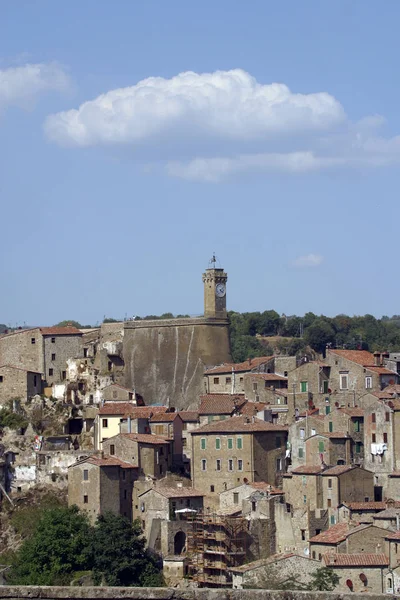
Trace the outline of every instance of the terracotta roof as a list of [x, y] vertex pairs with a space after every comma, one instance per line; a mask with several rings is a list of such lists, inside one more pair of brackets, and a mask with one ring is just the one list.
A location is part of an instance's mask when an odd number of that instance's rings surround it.
[[[173, 498], [196, 497], [201, 497], [205, 496], [205, 494], [193, 488], [185, 487], [180, 488], [176, 487], [177, 488], [167, 487], [155, 487], [150, 489], [146, 491], [152, 491], [156, 492], [167, 498]], [[143, 494], [138, 495], [141, 496], [147, 492], [143, 492]]]
[[267, 403], [259, 402], [255, 402], [247, 401], [239, 410], [240, 414], [245, 415], [250, 415], [252, 416], [263, 410], [267, 410], [271, 405]]
[[212, 422], [191, 432], [192, 435], [205, 433], [230, 432], [244, 433], [263, 432], [287, 432], [289, 427], [270, 423], [269, 423], [253, 417], [251, 418], [243, 416], [235, 416], [228, 419], [221, 420]]
[[345, 359], [360, 365], [363, 366], [374, 366], [374, 355], [368, 351], [362, 350], [350, 350], [334, 349], [330, 349], [327, 353], [337, 355]]
[[107, 466], [118, 466], [122, 468], [127, 469], [138, 468], [137, 466], [133, 465], [122, 460], [114, 456], [104, 455], [103, 457], [94, 455], [89, 457], [82, 460], [78, 461], [74, 464], [70, 466], [72, 467], [84, 463], [89, 463], [100, 467]]
[[216, 374], [220, 373], [222, 374], [226, 373], [228, 374], [232, 372], [232, 370], [235, 372], [246, 372], [258, 367], [268, 362], [274, 358], [272, 355], [268, 357], [258, 357], [247, 360], [241, 363], [226, 363], [207, 369], [205, 372], [206, 375], [212, 374]]
[[337, 465], [324, 471], [323, 475], [333, 476], [337, 476], [347, 472], [358, 468], [357, 466], [353, 465]]
[[319, 409], [317, 407], [312, 409], [311, 409], [304, 412], [298, 415], [301, 417], [312, 416], [318, 415], [317, 414], [319, 413]]
[[4, 365], [0, 365], [0, 369], [5, 368], [9, 368], [29, 373], [29, 372], [41, 375], [41, 372], [38, 372], [26, 369], [19, 367], [14, 366], [9, 364], [2, 364]]
[[157, 413], [152, 415], [150, 419], [150, 422], [171, 422], [175, 420], [175, 419], [179, 417], [179, 413], [175, 412], [171, 413], [172, 412], [165, 412], [163, 413]]
[[199, 419], [199, 413], [196, 411], [179, 411], [179, 414], [183, 422], [197, 422]]
[[328, 530], [324, 531], [317, 535], [312, 537], [309, 541], [313, 543], [324, 544], [336, 544], [345, 540], [349, 531], [349, 527], [348, 523], [338, 523], [338, 524], [331, 526]]
[[127, 415], [131, 415], [136, 406], [135, 404], [126, 402], [110, 401], [104, 404], [99, 410], [98, 415], [115, 415], [120, 416]]
[[[351, 417], [363, 417], [365, 412], [362, 408], [358, 407], [353, 407], [355, 408], [341, 408], [337, 409], [339, 413], [339, 411], [346, 414]], [[330, 415], [328, 413], [327, 417], [329, 418]]]
[[383, 554], [372, 554], [367, 553], [355, 554], [345, 554], [341, 553], [333, 554], [323, 554], [323, 560], [326, 566], [333, 567], [351, 567], [374, 566], [381, 567], [389, 565], [389, 559]]
[[388, 507], [374, 515], [374, 519], [396, 519], [400, 514], [399, 508], [393, 507]]
[[289, 378], [273, 373], [247, 373], [243, 376], [246, 378], [250, 378], [256, 377], [257, 379], [261, 379], [267, 381], [287, 381], [288, 379]]
[[385, 392], [396, 394], [400, 394], [400, 384], [394, 384], [386, 387], [384, 391]]
[[380, 375], [392, 375], [394, 378], [397, 374], [397, 373], [388, 369], [384, 367], [379, 366], [379, 367], [374, 366], [370, 366], [369, 368], [368, 366], [368, 370], [376, 373]]
[[247, 402], [246, 401], [243, 393], [234, 395], [230, 394], [207, 394], [200, 396], [200, 400], [199, 415], [209, 415], [207, 414], [216, 415], [230, 415], [234, 412], [235, 408], [238, 408]]
[[43, 327], [39, 328], [42, 335], [46, 336], [50, 335], [54, 336], [61, 335], [82, 335], [81, 331], [75, 327], [71, 326], [62, 327], [58, 327], [54, 326], [55, 327]]
[[400, 539], [400, 531], [394, 531], [396, 532], [391, 532], [386, 535], [385, 538], [386, 539], [399, 541]]
[[[139, 443], [157, 445], [168, 444], [169, 440], [165, 437], [153, 434], [145, 434], [127, 433], [123, 433], [122, 436], [131, 440]], [[108, 438], [107, 442], [108, 441], [113, 438]], [[118, 436], [113, 436], [116, 437]]]
[[247, 484], [250, 488], [252, 488], [256, 490], [263, 491], [267, 492], [272, 495], [279, 494], [283, 494], [283, 490], [263, 481], [259, 482], [254, 482]]
[[371, 392], [372, 394], [378, 398], [378, 399], [383, 400], [389, 399], [390, 400], [396, 397], [394, 392], [380, 391], [378, 392]]
[[290, 473], [295, 474], [303, 474], [301, 475], [308, 474], [319, 474], [323, 472], [323, 469], [321, 465], [315, 466], [317, 465], [304, 465], [292, 470]]

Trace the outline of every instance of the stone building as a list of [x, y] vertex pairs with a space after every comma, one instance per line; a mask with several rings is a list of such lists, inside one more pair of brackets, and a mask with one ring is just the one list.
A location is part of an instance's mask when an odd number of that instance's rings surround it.
[[275, 486], [279, 485], [286, 467], [285, 459], [287, 435], [287, 427], [269, 423], [253, 418], [235, 416], [228, 419], [212, 422], [192, 432], [192, 451], [191, 470], [194, 487], [206, 492], [206, 504], [215, 507], [219, 504], [218, 495], [222, 492], [237, 485], [242, 482], [267, 481]]
[[241, 412], [239, 411], [247, 402], [243, 394], [217, 394], [212, 394], [200, 395], [199, 416], [200, 426], [202, 426], [213, 421], [223, 420]]
[[138, 495], [140, 518], [149, 547], [165, 556], [170, 555], [176, 556], [186, 554], [187, 548], [186, 540], [188, 531], [192, 528], [188, 518], [203, 510], [203, 493], [193, 488], [156, 486], [149, 489]]
[[382, 553], [361, 553], [359, 554], [324, 554], [322, 561], [324, 566], [332, 570], [339, 578], [339, 582], [335, 589], [336, 592], [348, 592], [378, 594], [386, 593], [388, 589], [386, 583], [390, 578], [387, 574], [387, 569], [389, 565], [389, 561], [386, 555]]
[[[262, 492], [267, 497], [271, 497], [282, 496], [283, 490], [275, 487], [263, 481], [254, 481], [251, 483], [243, 483], [220, 493], [219, 498], [221, 511], [225, 511], [233, 509], [237, 509], [243, 512], [243, 502], [249, 499], [256, 492]], [[269, 516], [269, 511], [267, 511], [267, 516]], [[255, 510], [251, 512], [258, 512]]]
[[331, 468], [326, 469], [321, 473], [322, 485], [322, 508], [327, 509], [330, 525], [335, 524], [339, 518], [338, 509], [342, 503], [361, 502], [369, 502], [374, 500], [374, 473], [353, 465], [338, 465]]
[[329, 382], [330, 372], [330, 367], [326, 364], [320, 361], [310, 361], [305, 358], [301, 364], [296, 368], [288, 372], [287, 386], [289, 396], [295, 408], [302, 412], [315, 406], [319, 408], [321, 413], [325, 414], [329, 412], [330, 408], [330, 400], [329, 395], [331, 391]]
[[9, 401], [15, 399], [19, 399], [25, 401], [31, 400], [36, 394], [42, 394], [42, 377], [40, 372], [36, 372], [28, 371], [22, 368], [8, 365], [0, 366], [0, 405], [3, 405]]
[[[291, 464], [293, 469], [295, 469], [306, 464], [306, 446], [305, 444], [307, 439], [318, 434], [323, 434], [325, 427], [323, 415], [314, 414], [307, 415], [299, 417], [289, 426], [289, 437]], [[320, 460], [316, 462], [319, 464]]]
[[174, 466], [179, 467], [183, 466], [183, 452], [182, 441], [183, 423], [179, 413], [172, 412], [154, 413], [150, 419], [150, 425], [151, 433], [162, 436], [172, 441], [172, 447], [173, 457], [172, 459]]
[[244, 377], [246, 373], [274, 373], [274, 357], [271, 356], [267, 357], [258, 357], [247, 360], [241, 363], [226, 363], [207, 369], [204, 373], [204, 390], [206, 394], [244, 394], [245, 390], [245, 381]]
[[287, 386], [288, 378], [274, 373], [246, 373], [244, 376], [244, 390], [246, 398], [255, 402], [270, 402], [272, 397], [271, 392], [282, 389], [287, 390]]
[[171, 441], [160, 436], [149, 434], [123, 433], [112, 437], [104, 441], [103, 445], [105, 453], [111, 456], [115, 456], [124, 461], [138, 468], [138, 476], [148, 476], [155, 480], [165, 476], [172, 464], [172, 460]]
[[110, 401], [116, 401], [127, 402], [131, 401], [136, 400], [134, 391], [119, 384], [113, 383], [103, 388], [102, 393], [102, 397], [105, 402]]
[[199, 419], [199, 415], [198, 411], [180, 411], [179, 414], [182, 420], [182, 444], [183, 464], [186, 472], [190, 472], [191, 448], [192, 444], [191, 439], [191, 431], [198, 428], [200, 423]]
[[359, 525], [351, 523], [338, 523], [310, 539], [310, 556], [322, 561], [324, 554], [346, 554], [369, 553], [377, 553], [385, 551], [385, 538], [387, 535], [387, 530], [372, 524], [365, 524]]
[[99, 515], [110, 511], [115, 514], [124, 516], [132, 520], [132, 496], [133, 484], [138, 475], [136, 467], [114, 456], [107, 456], [103, 455], [89, 457], [70, 466], [68, 472], [68, 502], [69, 506], [75, 505], [87, 513], [93, 523]]
[[67, 360], [72, 357], [78, 358], [82, 356], [82, 332], [74, 327], [44, 327], [25, 330], [21, 330], [0, 336], [0, 363], [22, 368], [35, 373], [42, 373], [45, 385], [49, 387], [66, 379]]

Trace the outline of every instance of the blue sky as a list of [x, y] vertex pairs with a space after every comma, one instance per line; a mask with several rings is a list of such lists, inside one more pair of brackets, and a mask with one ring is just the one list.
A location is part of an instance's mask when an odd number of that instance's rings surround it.
[[0, 194], [2, 211], [0, 323], [50, 324], [69, 318], [86, 323], [100, 322], [105, 315], [118, 318], [166, 312], [200, 314], [203, 300], [201, 274], [214, 250], [228, 273], [228, 308], [243, 311], [274, 309], [289, 314], [308, 312], [387, 315], [398, 313], [397, 241], [400, 208], [398, 201], [400, 150], [398, 1], [285, 1], [219, 2], [91, 0], [79, 3], [30, 0], [3, 0], [0, 9]]

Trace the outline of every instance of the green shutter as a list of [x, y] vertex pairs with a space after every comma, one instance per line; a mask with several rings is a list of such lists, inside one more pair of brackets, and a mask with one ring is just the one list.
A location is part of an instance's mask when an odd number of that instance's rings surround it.
[[220, 450], [221, 446], [221, 442], [220, 438], [216, 438], [215, 442], [215, 446], [217, 450]]
[[201, 449], [204, 450], [206, 449], [206, 440], [205, 438], [201, 438]]
[[307, 392], [307, 383], [308, 382], [304, 381], [302, 382], [301, 383], [301, 391], [302, 393]]
[[237, 449], [242, 449], [242, 438], [237, 438]]
[[228, 438], [228, 449], [233, 449], [233, 440], [232, 438]]
[[330, 421], [329, 424], [329, 432], [333, 432], [333, 422]]
[[324, 448], [324, 443], [325, 442], [321, 441], [319, 443], [319, 451], [320, 453], [325, 451]]
[[304, 454], [303, 452], [303, 448], [299, 448], [298, 452], [298, 456], [299, 458], [303, 458]]
[[330, 406], [326, 406], [325, 409], [325, 411], [326, 415], [330, 414]]

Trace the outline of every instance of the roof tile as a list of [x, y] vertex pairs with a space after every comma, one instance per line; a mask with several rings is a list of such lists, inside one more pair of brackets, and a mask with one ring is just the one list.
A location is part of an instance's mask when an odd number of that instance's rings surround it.
[[273, 424], [263, 421], [254, 417], [250, 418], [245, 416], [235, 416], [228, 419], [221, 420], [212, 422], [191, 432], [192, 435], [205, 433], [228, 432], [246, 433], [265, 432], [277, 432], [279, 431], [283, 432], [288, 431], [288, 427], [283, 425]]
[[339, 553], [335, 554], [329, 553], [323, 555], [323, 560], [326, 566], [333, 567], [337, 566], [350, 567], [357, 567], [370, 566], [385, 567], [389, 565], [389, 559], [383, 554], [370, 554], [366, 553], [356, 554], [349, 554]]
[[273, 359], [273, 355], [268, 357], [256, 357], [245, 361], [241, 363], [226, 363], [207, 369], [205, 372], [206, 375], [212, 374], [216, 374], [221, 373], [221, 374], [235, 372], [245, 372], [250, 371], [255, 368], [257, 368]]

